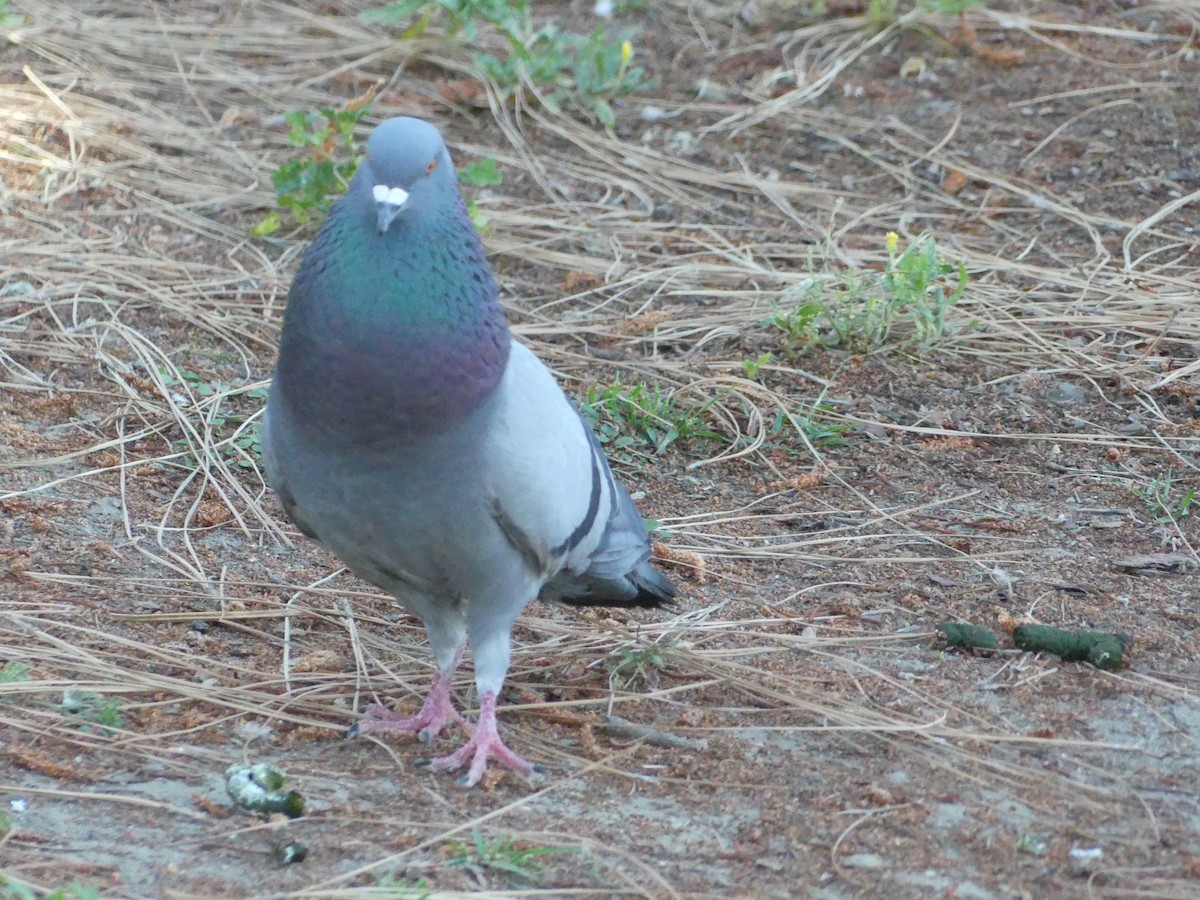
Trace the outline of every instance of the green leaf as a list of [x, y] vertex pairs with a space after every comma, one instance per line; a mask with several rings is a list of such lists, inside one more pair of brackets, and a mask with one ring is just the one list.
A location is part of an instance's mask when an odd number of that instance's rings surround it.
[[612, 107], [607, 100], [597, 97], [591, 99], [591, 106], [593, 111], [604, 127], [613, 127], [616, 123], [615, 114]]
[[487, 215], [481, 212], [478, 208], [474, 201], [470, 199], [467, 203], [468, 214], [477, 232], [484, 233], [490, 225]]
[[432, 15], [432, 11], [431, 10], [403, 31], [399, 37], [403, 40], [413, 40], [419, 37], [428, 27], [431, 21]]
[[0, 684], [24, 682], [30, 680], [29, 672], [29, 668], [27, 664], [10, 660], [6, 662], [0, 670]]
[[460, 171], [460, 180], [465, 184], [477, 187], [487, 187], [502, 184], [503, 177], [498, 168], [496, 161], [491, 158], [484, 158], [471, 163]]
[[280, 214], [276, 211], [272, 211], [265, 216], [261, 222], [252, 229], [251, 234], [254, 237], [265, 237], [275, 233], [280, 229], [282, 222]]

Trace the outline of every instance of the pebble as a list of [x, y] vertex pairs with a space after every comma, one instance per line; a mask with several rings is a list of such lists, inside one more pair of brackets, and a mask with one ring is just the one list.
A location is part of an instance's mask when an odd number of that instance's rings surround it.
[[845, 867], [849, 868], [864, 869], [875, 869], [890, 868], [890, 863], [882, 857], [876, 854], [870, 853], [859, 853], [848, 855], [841, 860], [841, 864]]

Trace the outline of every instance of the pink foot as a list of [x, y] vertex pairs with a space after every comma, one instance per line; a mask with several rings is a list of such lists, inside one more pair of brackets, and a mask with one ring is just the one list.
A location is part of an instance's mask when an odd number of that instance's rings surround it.
[[430, 689], [419, 712], [412, 717], [403, 717], [379, 704], [370, 704], [364, 711], [364, 717], [351, 727], [347, 737], [352, 738], [365, 733], [377, 731], [398, 731], [415, 733], [422, 742], [430, 743], [451, 719], [469, 728], [460, 714], [454, 709], [450, 698], [451, 676], [438, 670], [433, 677]]
[[483, 694], [480, 701], [480, 715], [469, 741], [452, 754], [428, 761], [434, 771], [446, 771], [459, 768], [470, 759], [470, 770], [457, 781], [463, 787], [472, 787], [480, 780], [486, 768], [489, 757], [495, 758], [500, 763], [525, 775], [530, 775], [541, 770], [514, 753], [505, 746], [498, 733], [496, 719], [496, 695], [490, 691]]

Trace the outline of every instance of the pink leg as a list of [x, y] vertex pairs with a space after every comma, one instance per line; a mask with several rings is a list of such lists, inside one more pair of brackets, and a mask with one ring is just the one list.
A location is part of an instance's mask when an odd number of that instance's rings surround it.
[[436, 771], [446, 771], [459, 768], [470, 759], [470, 767], [467, 773], [458, 780], [462, 787], [473, 787], [481, 778], [486, 768], [489, 757], [493, 757], [502, 764], [525, 775], [530, 775], [539, 769], [509, 750], [503, 743], [498, 733], [496, 719], [496, 692], [488, 691], [481, 696], [479, 717], [469, 741], [452, 754], [431, 760], [429, 764]]
[[371, 704], [364, 710], [364, 717], [351, 727], [348, 737], [375, 731], [398, 731], [416, 733], [422, 742], [430, 743], [451, 719], [466, 726], [462, 717], [453, 707], [450, 695], [452, 674], [439, 670], [434, 674], [429, 691], [419, 712], [411, 717], [402, 717], [380, 704]]

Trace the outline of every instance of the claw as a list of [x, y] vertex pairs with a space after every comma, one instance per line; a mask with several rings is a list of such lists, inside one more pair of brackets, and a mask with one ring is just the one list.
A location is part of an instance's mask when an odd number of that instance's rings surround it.
[[462, 717], [453, 707], [450, 697], [450, 676], [439, 671], [434, 674], [430, 689], [419, 712], [412, 717], [402, 717], [380, 704], [371, 704], [366, 707], [363, 717], [348, 730], [347, 739], [373, 731], [398, 731], [415, 733], [422, 742], [430, 743], [450, 720], [466, 725]]
[[480, 700], [480, 714], [470, 740], [452, 754], [428, 761], [431, 768], [439, 772], [460, 768], [470, 760], [470, 766], [466, 774], [458, 779], [458, 784], [466, 789], [478, 783], [486, 769], [489, 758], [493, 758], [502, 764], [527, 776], [535, 774], [542, 767], [536, 767], [507, 748], [499, 736], [496, 721], [496, 694], [490, 691], [483, 694]]

